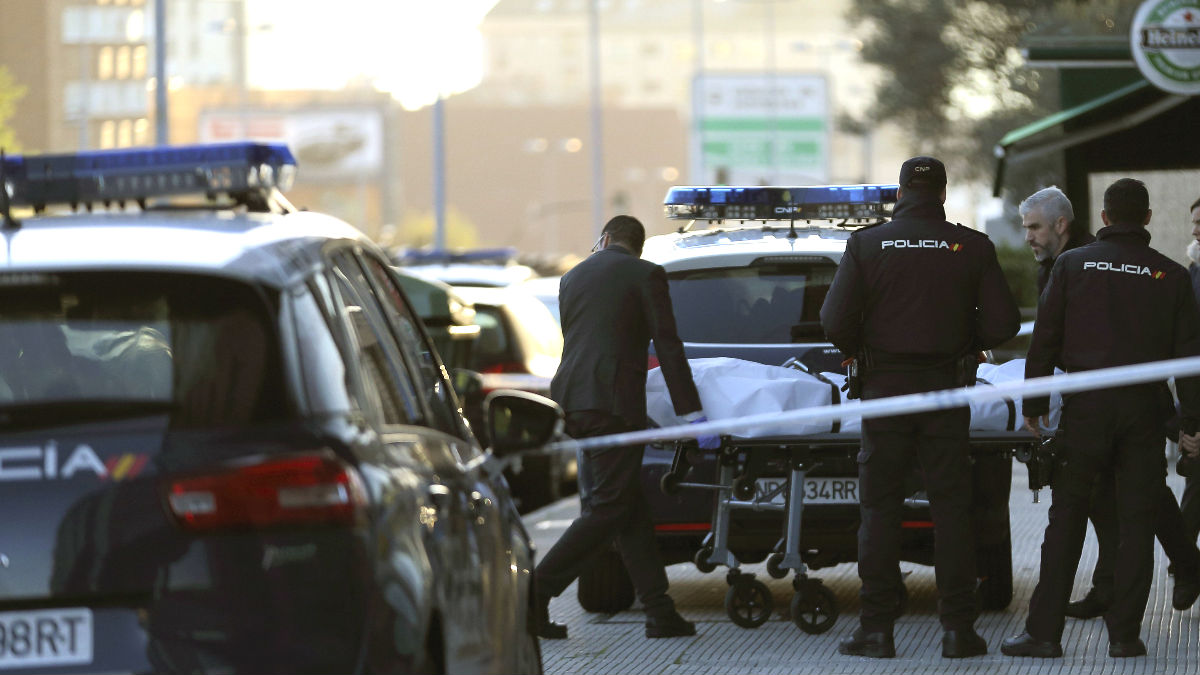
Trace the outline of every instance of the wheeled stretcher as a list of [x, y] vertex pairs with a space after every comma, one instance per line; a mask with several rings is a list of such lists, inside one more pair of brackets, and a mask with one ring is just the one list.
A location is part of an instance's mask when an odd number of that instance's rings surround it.
[[[728, 568], [725, 607], [729, 618], [739, 626], [750, 628], [762, 625], [773, 613], [773, 597], [766, 585], [741, 570], [739, 561], [730, 548], [730, 531], [735, 511], [778, 512], [783, 513], [783, 530], [774, 551], [766, 559], [767, 574], [780, 580], [794, 570], [793, 595], [790, 606], [792, 621], [803, 631], [817, 635], [833, 627], [839, 612], [835, 595], [816, 578], [810, 576], [802, 553], [806, 550], [802, 522], [806, 502], [805, 477], [824, 462], [854, 462], [862, 440], [858, 433], [819, 433], [801, 436], [740, 439], [725, 436], [718, 450], [700, 451], [693, 442], [676, 441], [670, 472], [664, 474], [659, 484], [664, 493], [671, 494], [684, 489], [715, 491], [716, 495], [710, 531], [693, 560], [698, 570], [708, 573], [723, 565]], [[1041, 441], [1024, 431], [972, 431], [969, 444], [972, 455], [1036, 462]], [[715, 481], [705, 482], [696, 480], [690, 470], [693, 464], [706, 459], [716, 460]], [[761, 477], [777, 474], [782, 463], [784, 477], [762, 492], [756, 486]], [[1030, 488], [1041, 488], [1031, 470]], [[910, 505], [924, 505], [919, 497], [907, 500]]]

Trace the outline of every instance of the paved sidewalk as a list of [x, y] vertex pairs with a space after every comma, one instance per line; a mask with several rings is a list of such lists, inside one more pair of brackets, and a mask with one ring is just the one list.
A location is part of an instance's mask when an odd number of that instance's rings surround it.
[[[1200, 603], [1185, 613], [1172, 610], [1170, 603], [1172, 584], [1161, 549], [1156, 547], [1155, 577], [1142, 634], [1150, 653], [1144, 658], [1112, 659], [1107, 656], [1107, 637], [1102, 620], [1068, 620], [1063, 659], [1014, 659], [998, 653], [1001, 639], [1021, 632], [1029, 597], [1037, 580], [1039, 552], [1049, 504], [1049, 491], [1043, 491], [1041, 504], [1032, 504], [1024, 465], [1014, 464], [1011, 506], [1014, 548], [1014, 599], [1007, 611], [984, 613], [976, 627], [989, 644], [988, 656], [954, 661], [941, 658], [933, 568], [904, 563], [910, 597], [908, 612], [896, 625], [895, 635], [898, 657], [887, 661], [838, 655], [836, 644], [857, 625], [859, 583], [854, 564], [845, 564], [812, 572], [834, 592], [841, 612], [836, 625], [823, 635], [809, 635], [796, 628], [788, 615], [792, 592], [790, 579], [771, 580], [762, 564], [743, 566], [772, 589], [776, 606], [772, 618], [757, 629], [742, 629], [731, 622], [724, 611], [725, 568], [704, 575], [688, 562], [668, 567], [672, 594], [682, 614], [697, 622], [698, 635], [690, 638], [647, 640], [643, 634], [643, 615], [638, 607], [614, 615], [586, 614], [577, 603], [574, 585], [550, 605], [553, 619], [569, 624], [571, 638], [564, 641], [541, 641], [546, 674], [626, 673], [630, 674], [751, 673], [997, 673], [1040, 674], [1143, 673], [1193, 675], [1200, 673]], [[525, 516], [540, 551], [546, 551], [578, 512], [578, 500], [572, 497]], [[1090, 528], [1073, 597], [1081, 597], [1088, 587], [1097, 549]], [[1169, 482], [1179, 495], [1184, 481], [1172, 472]]]

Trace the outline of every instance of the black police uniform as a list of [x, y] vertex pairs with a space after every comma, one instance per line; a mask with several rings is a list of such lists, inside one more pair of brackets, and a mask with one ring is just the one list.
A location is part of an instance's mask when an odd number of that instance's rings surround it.
[[[1060, 642], [1066, 607], [1083, 545], [1091, 493], [1098, 474], [1111, 470], [1115, 475], [1120, 540], [1115, 565], [1115, 598], [1104, 616], [1112, 643], [1136, 642], [1151, 583], [1155, 511], [1163, 482], [1162, 433], [1171, 396], [1164, 382], [1077, 393], [1065, 397], [1058, 435], [1065, 459], [1053, 479], [1053, 500], [1043, 541], [1040, 578], [1031, 600], [1025, 631], [1036, 641]], [[1041, 299], [1025, 372], [1026, 378], [1051, 375], [1057, 365], [1070, 372], [1125, 365], [1200, 354], [1200, 318], [1185, 269], [1149, 247], [1149, 233], [1142, 226], [1112, 225], [1097, 232], [1098, 242], [1059, 255]], [[1192, 377], [1177, 380], [1184, 429], [1195, 429], [1200, 410], [1200, 384]], [[1048, 412], [1047, 397], [1025, 399], [1022, 413], [1032, 418]]]
[[[1020, 322], [1019, 310], [1000, 269], [992, 242], [981, 232], [947, 222], [939, 193], [905, 189], [889, 223], [861, 229], [852, 234], [819, 316], [827, 336], [844, 355], [859, 357], [864, 400], [962, 386], [964, 376], [959, 366], [964, 357], [999, 344], [1017, 334]], [[890, 641], [893, 624], [899, 614], [902, 585], [899, 556], [905, 480], [916, 458], [924, 476], [935, 526], [935, 563], [941, 621], [945, 630], [971, 629], [977, 614], [975, 560], [970, 513], [972, 491], [968, 436], [970, 410], [958, 409], [864, 421], [859, 463], [861, 523], [858, 538], [858, 569], [862, 581], [860, 622], [863, 633], [884, 633]], [[974, 360], [965, 377], [974, 383]]]
[[[1184, 492], [1180, 501], [1180, 505], [1185, 532], [1189, 543], [1195, 543], [1200, 532], [1200, 476], [1197, 464], [1194, 460], [1191, 464], [1193, 468], [1186, 479]], [[1200, 304], [1200, 266], [1195, 263], [1191, 263], [1188, 268], [1194, 295], [1198, 304]]]

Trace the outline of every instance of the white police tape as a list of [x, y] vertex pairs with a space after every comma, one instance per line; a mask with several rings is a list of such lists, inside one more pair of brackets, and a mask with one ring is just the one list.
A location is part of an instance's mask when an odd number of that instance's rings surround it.
[[1171, 378], [1200, 375], [1200, 356], [1197, 356], [1006, 382], [998, 384], [943, 390], [863, 401], [856, 400], [838, 404], [651, 429], [578, 439], [567, 439], [550, 444], [542, 452], [574, 452], [580, 449], [596, 449], [674, 440], [710, 435], [730, 434], [766, 423], [821, 423], [851, 417], [872, 418], [942, 410], [991, 401], [1046, 396], [1056, 391], [1061, 394], [1161, 381]]

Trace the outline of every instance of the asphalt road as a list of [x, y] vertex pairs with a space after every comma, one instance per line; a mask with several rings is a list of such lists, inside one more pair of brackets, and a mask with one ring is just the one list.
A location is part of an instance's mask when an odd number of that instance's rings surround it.
[[[1068, 620], [1062, 659], [1014, 659], [998, 653], [1001, 639], [1021, 632], [1029, 598], [1037, 579], [1039, 551], [1049, 506], [1049, 491], [1043, 491], [1040, 504], [1032, 504], [1024, 466], [1014, 463], [1011, 507], [1014, 548], [1014, 599], [1006, 611], [984, 613], [976, 627], [989, 644], [988, 656], [952, 661], [941, 658], [933, 568], [904, 563], [910, 597], [908, 610], [895, 627], [897, 658], [883, 661], [837, 654], [837, 642], [857, 626], [859, 582], [854, 564], [845, 564], [813, 572], [835, 593], [841, 614], [830, 632], [812, 636], [797, 629], [788, 615], [792, 591], [790, 579], [771, 580], [762, 564], [744, 566], [770, 587], [775, 601], [774, 615], [758, 629], [743, 629], [730, 622], [724, 609], [725, 568], [704, 575], [688, 562], [668, 567], [672, 595], [681, 613], [698, 623], [696, 637], [650, 640], [643, 636], [644, 615], [638, 607], [612, 615], [588, 614], [577, 604], [574, 585], [550, 604], [551, 617], [570, 626], [569, 640], [541, 642], [547, 674], [631, 673], [677, 674], [704, 673], [1142, 673], [1195, 675], [1200, 672], [1200, 603], [1185, 613], [1171, 609], [1172, 582], [1162, 550], [1156, 547], [1155, 576], [1142, 633], [1150, 654], [1142, 658], [1112, 659], [1107, 656], [1108, 639], [1102, 620]], [[579, 511], [577, 498], [571, 497], [530, 514], [525, 519], [541, 551], [547, 550]], [[1097, 552], [1090, 528], [1076, 581], [1075, 598], [1085, 593]], [[1181, 495], [1183, 480], [1172, 472], [1168, 483]]]

